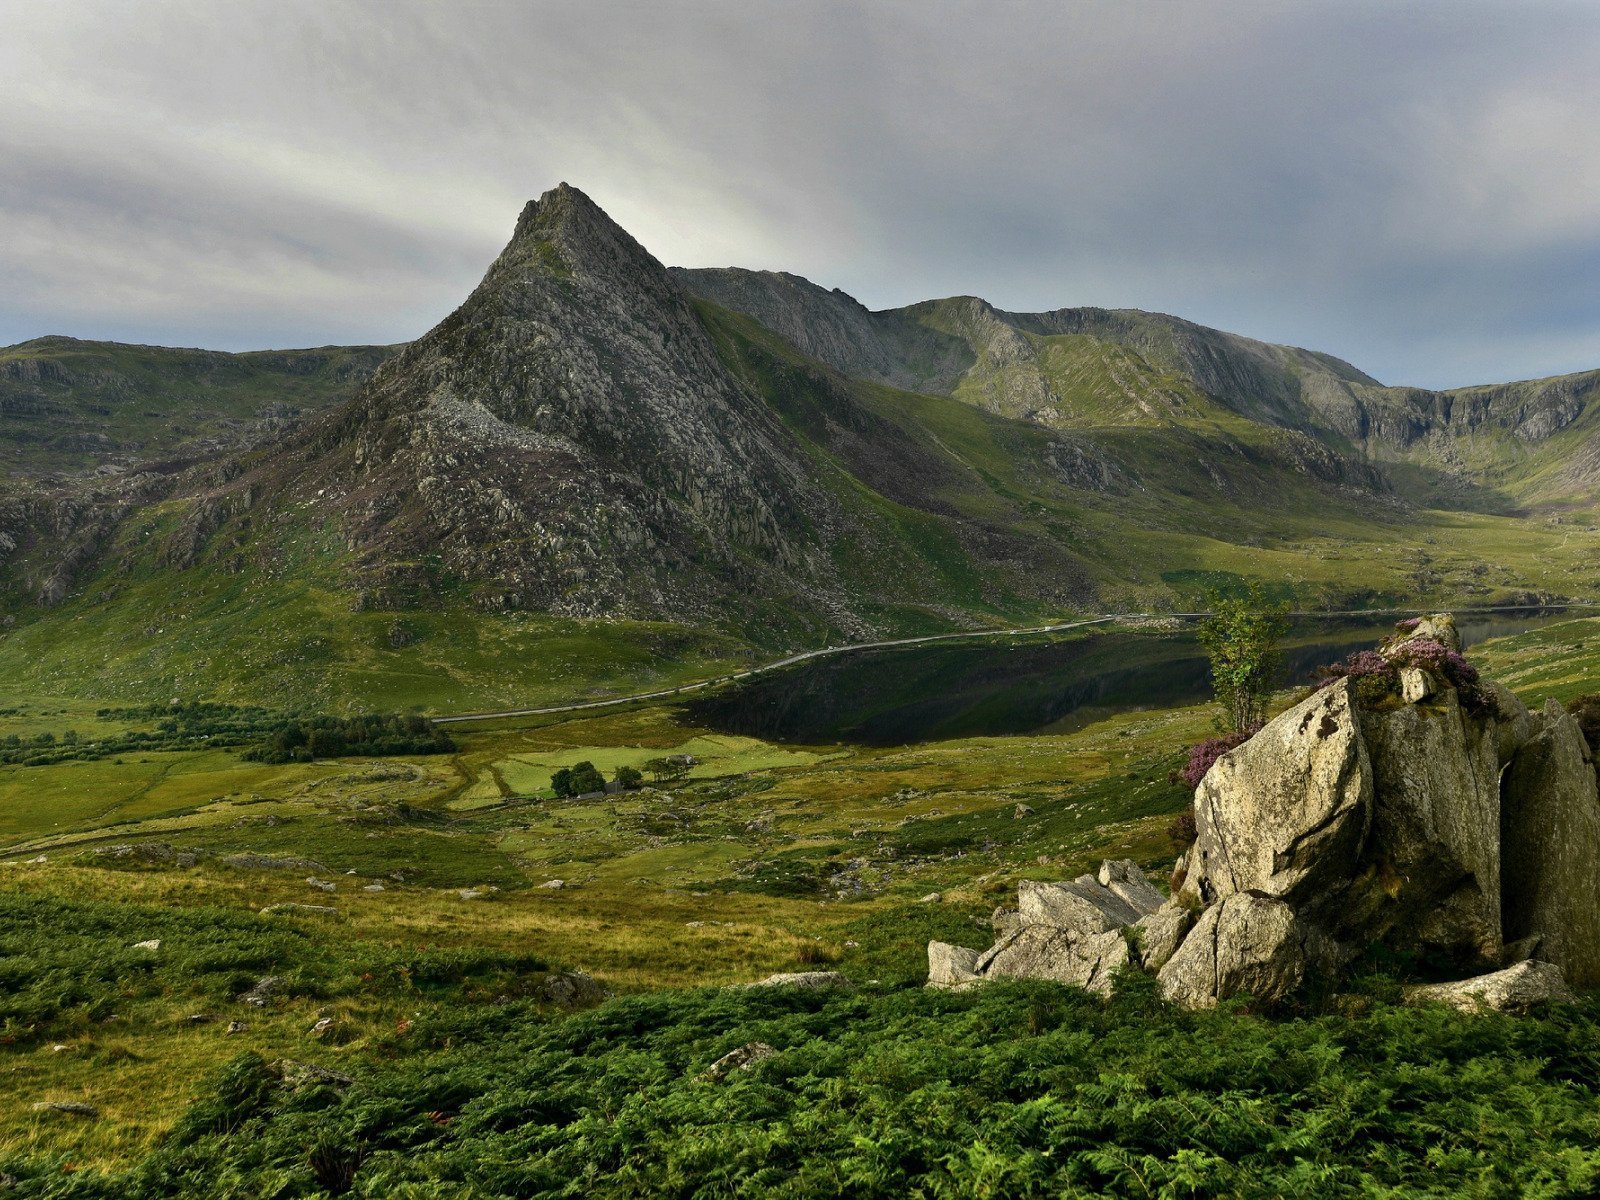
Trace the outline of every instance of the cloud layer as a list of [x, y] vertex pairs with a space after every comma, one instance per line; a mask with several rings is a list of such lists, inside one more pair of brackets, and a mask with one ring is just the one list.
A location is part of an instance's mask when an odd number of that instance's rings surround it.
[[95, 3], [9, 4], [0, 61], [0, 344], [48, 333], [234, 348], [411, 339], [463, 298], [508, 235], [522, 201], [564, 179], [586, 190], [665, 262], [791, 269], [879, 307], [968, 292], [1015, 310], [1091, 304], [1164, 310], [1250, 335], [1330, 350], [1387, 381], [1443, 386], [1600, 367], [1600, 8], [1588, 3], [1125, 3], [879, 1], [771, 4], [619, 0], [483, 4], [388, 0]]

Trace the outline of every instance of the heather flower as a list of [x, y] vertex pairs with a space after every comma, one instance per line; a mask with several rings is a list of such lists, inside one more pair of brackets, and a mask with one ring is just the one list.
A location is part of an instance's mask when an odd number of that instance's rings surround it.
[[1226, 734], [1207, 739], [1191, 747], [1187, 764], [1178, 773], [1190, 789], [1197, 787], [1211, 767], [1224, 754], [1249, 740], [1262, 727], [1258, 725], [1244, 732]]
[[1411, 617], [1396, 623], [1395, 629], [1403, 633], [1408, 633], [1414, 631], [1421, 623], [1422, 618], [1418, 617]]

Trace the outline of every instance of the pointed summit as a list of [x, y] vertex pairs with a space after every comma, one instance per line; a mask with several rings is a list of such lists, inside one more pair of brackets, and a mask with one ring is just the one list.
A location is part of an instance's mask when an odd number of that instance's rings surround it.
[[523, 206], [511, 239], [486, 276], [486, 283], [504, 269], [542, 271], [558, 276], [579, 275], [588, 278], [610, 278], [615, 284], [629, 278], [636, 284], [647, 277], [658, 283], [666, 278], [665, 267], [584, 192], [564, 182]]
[[357, 466], [362, 494], [397, 498], [373, 505], [353, 538], [373, 565], [435, 554], [461, 577], [478, 581], [485, 604], [579, 614], [665, 615], [697, 611], [707, 599], [686, 586], [688, 562], [716, 562], [715, 576], [745, 590], [772, 568], [807, 558], [811, 533], [831, 515], [800, 455], [770, 411], [723, 363], [693, 304], [663, 266], [584, 193], [565, 183], [524, 206], [510, 241], [463, 305], [407, 349], [334, 427]]

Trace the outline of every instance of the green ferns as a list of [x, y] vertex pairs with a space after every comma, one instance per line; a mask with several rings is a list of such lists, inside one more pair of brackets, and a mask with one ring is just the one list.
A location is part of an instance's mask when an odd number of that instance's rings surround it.
[[[22, 1195], [73, 1197], [359, 1196], [366, 1197], [900, 1197], [1590, 1195], [1600, 1183], [1600, 1144], [1594, 1120], [1600, 1064], [1600, 1009], [1594, 1002], [1525, 1019], [1392, 1007], [1366, 996], [1366, 1014], [1267, 1021], [1236, 1011], [1185, 1013], [1166, 1008], [1137, 980], [1106, 1007], [1083, 993], [1046, 983], [999, 983], [973, 992], [726, 990], [632, 996], [559, 1021], [539, 1022], [525, 1003], [417, 1022], [404, 1053], [360, 1069], [354, 1086], [280, 1087], [258, 1057], [235, 1059], [155, 1154], [125, 1175], [62, 1174], [41, 1163], [8, 1162]], [[755, 1039], [776, 1047], [778, 1055], [716, 1083], [702, 1074], [722, 1054]]]

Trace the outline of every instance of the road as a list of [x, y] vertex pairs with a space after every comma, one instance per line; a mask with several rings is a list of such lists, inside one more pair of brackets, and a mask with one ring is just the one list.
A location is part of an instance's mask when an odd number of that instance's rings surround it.
[[[1067, 622], [1020, 628], [982, 630], [834, 646], [798, 653], [766, 664], [688, 684], [602, 700], [492, 712], [441, 715], [431, 718], [438, 724], [557, 714], [617, 706], [649, 700], [672, 697], [737, 681], [823, 657], [862, 651], [966, 639], [1017, 636], [1063, 632], [1102, 624], [1157, 619], [1201, 619], [1212, 615], [1206, 612], [1185, 613], [1155, 613], [1109, 614]], [[1297, 610], [1289, 614], [1293, 617], [1323, 617], [1413, 615], [1420, 610], [1391, 608], [1335, 611]], [[1460, 615], [1598, 607], [1586, 604], [1572, 603], [1548, 606], [1505, 606], [1453, 609]]]

